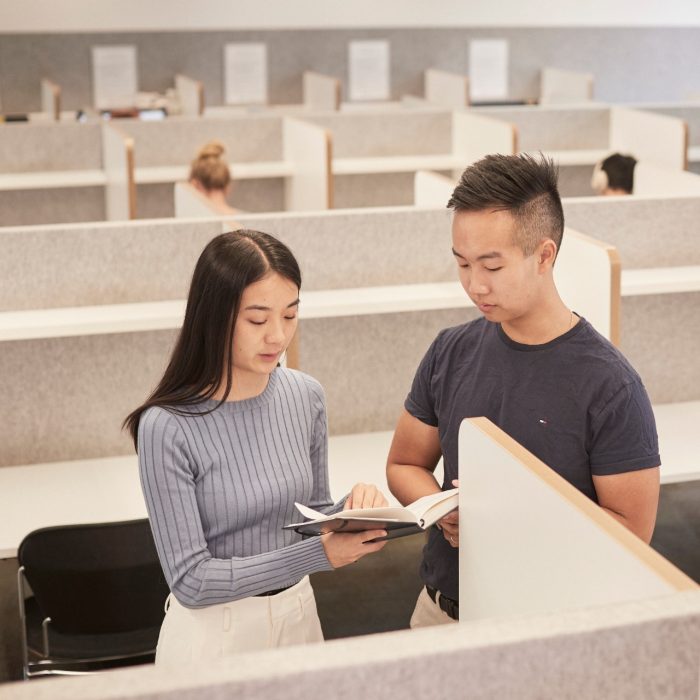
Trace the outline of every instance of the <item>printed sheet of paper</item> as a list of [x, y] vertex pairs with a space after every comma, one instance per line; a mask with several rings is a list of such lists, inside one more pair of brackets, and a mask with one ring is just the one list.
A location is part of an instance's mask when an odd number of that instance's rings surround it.
[[471, 101], [504, 99], [508, 97], [508, 70], [509, 48], [507, 40], [495, 39], [487, 40], [472, 40], [469, 45], [469, 73], [470, 97]]
[[267, 104], [267, 46], [263, 43], [230, 43], [225, 46], [224, 55], [224, 72], [225, 98], [226, 104]]
[[134, 106], [138, 88], [136, 47], [131, 45], [119, 46], [92, 46], [93, 105], [97, 109], [122, 108]]
[[349, 45], [349, 97], [350, 101], [375, 100], [387, 100], [390, 96], [389, 60], [390, 56], [389, 42], [384, 40], [374, 40], [370, 41], [352, 41]]

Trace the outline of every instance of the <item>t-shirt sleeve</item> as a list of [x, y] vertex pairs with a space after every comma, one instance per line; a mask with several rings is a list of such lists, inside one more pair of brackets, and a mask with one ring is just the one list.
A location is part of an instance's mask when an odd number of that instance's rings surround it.
[[593, 438], [590, 455], [591, 472], [595, 476], [610, 475], [660, 466], [660, 458], [655, 420], [649, 399], [641, 380], [637, 379], [624, 385], [610, 400], [593, 420]]
[[434, 427], [438, 426], [437, 412], [432, 380], [435, 369], [437, 357], [441, 343], [442, 332], [433, 342], [421, 362], [414, 377], [412, 385], [404, 404], [405, 409], [414, 417], [426, 424]]

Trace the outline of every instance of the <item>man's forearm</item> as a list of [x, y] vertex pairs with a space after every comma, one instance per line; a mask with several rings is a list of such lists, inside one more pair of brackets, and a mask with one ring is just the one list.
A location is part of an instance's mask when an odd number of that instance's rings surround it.
[[423, 467], [414, 465], [396, 464], [388, 464], [387, 469], [387, 481], [391, 492], [402, 505], [407, 505], [426, 495], [439, 492], [441, 488], [431, 471]]

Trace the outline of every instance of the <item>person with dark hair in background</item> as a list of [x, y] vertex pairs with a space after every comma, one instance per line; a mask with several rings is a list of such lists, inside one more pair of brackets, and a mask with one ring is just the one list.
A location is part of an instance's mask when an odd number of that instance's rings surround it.
[[632, 194], [634, 186], [634, 171], [637, 161], [632, 156], [615, 153], [596, 164], [591, 180], [591, 186], [597, 195], [607, 196], [626, 195]]
[[137, 448], [142, 485], [159, 558], [171, 590], [157, 648], [156, 663], [170, 665], [189, 664], [256, 649], [319, 641], [323, 638], [308, 573], [342, 567], [384, 547], [385, 542], [368, 542], [387, 533], [380, 529], [351, 534], [331, 533], [308, 539], [281, 527], [295, 520], [295, 501], [330, 514], [347, 508], [385, 506], [386, 498], [372, 485], [356, 484], [348, 497], [334, 505], [330, 498], [327, 467], [327, 419], [323, 388], [308, 375], [278, 365], [296, 330], [301, 276], [297, 261], [285, 244], [262, 232], [239, 230], [218, 235], [204, 248], [193, 273], [183, 325], [164, 375], [149, 398], [124, 421]]
[[[660, 457], [653, 413], [640, 377], [616, 348], [562, 301], [554, 283], [553, 268], [564, 230], [563, 210], [557, 187], [557, 171], [550, 160], [523, 155], [491, 155], [466, 168], [447, 206], [453, 209], [452, 250], [463, 288], [484, 317], [440, 332], [420, 364], [397, 425], [387, 462], [387, 478], [391, 492], [404, 504], [458, 484], [458, 431], [463, 418], [480, 416], [488, 418], [643, 540], [650, 541], [658, 506]], [[424, 585], [410, 623], [414, 627], [458, 620], [458, 513], [451, 513], [430, 530], [421, 566]], [[432, 475], [441, 456], [444, 462], [444, 483], [440, 485]]]
[[220, 141], [211, 141], [201, 148], [195, 159], [191, 162], [189, 181], [202, 195], [208, 199], [211, 205], [218, 213], [226, 215], [240, 213], [230, 206], [227, 199], [232, 187], [232, 178], [229, 165], [225, 157], [225, 147]]

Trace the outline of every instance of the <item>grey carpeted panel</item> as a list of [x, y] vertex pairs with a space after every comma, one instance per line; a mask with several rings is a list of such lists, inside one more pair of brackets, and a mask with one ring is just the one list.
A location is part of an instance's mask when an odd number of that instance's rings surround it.
[[219, 221], [171, 221], [133, 222], [126, 226], [119, 224], [88, 224], [30, 228], [6, 228], [0, 234], [0, 309], [9, 311], [177, 299], [185, 299], [196, 260], [207, 242], [222, 230]]
[[602, 101], [678, 100], [698, 92], [694, 66], [700, 62], [700, 27], [605, 28], [601, 27], [552, 28], [458, 27], [454, 28], [248, 31], [63, 33], [59, 34], [0, 34], [0, 83], [5, 111], [38, 111], [40, 81], [44, 76], [62, 85], [64, 108], [75, 109], [91, 103], [90, 46], [128, 43], [137, 46], [139, 86], [142, 90], [163, 92], [173, 84], [174, 74], [181, 72], [203, 81], [208, 105], [223, 104], [223, 46], [228, 42], [265, 41], [268, 45], [269, 98], [273, 104], [301, 102], [303, 70], [313, 70], [338, 76], [343, 82], [343, 93], [347, 96], [347, 64], [348, 42], [357, 39], [388, 39], [391, 43], [391, 95], [422, 94], [424, 69], [432, 67], [468, 74], [469, 40], [481, 38], [503, 38], [509, 41], [509, 93], [511, 98], [536, 98], [539, 92], [539, 71], [546, 65], [592, 73], [595, 77], [595, 98]]
[[700, 234], [697, 227], [700, 216], [700, 198], [659, 198], [639, 199], [633, 197], [597, 198], [593, 200], [563, 201], [566, 224], [574, 229], [617, 247], [624, 269], [663, 267], [700, 264]]
[[518, 148], [524, 151], [582, 149], [598, 149], [607, 148], [609, 143], [609, 124], [610, 108], [571, 109], [561, 108], [541, 110], [529, 107], [507, 108], [477, 108], [478, 114], [498, 119], [516, 125], [518, 137]]
[[105, 196], [103, 187], [72, 187], [68, 188], [56, 188], [0, 191], [0, 226], [20, 226], [99, 221], [105, 219]]
[[390, 173], [388, 174], [337, 175], [333, 177], [334, 187], [334, 207], [339, 209], [348, 208], [412, 205], [414, 200], [414, 173]]
[[300, 368], [318, 379], [326, 391], [329, 420], [330, 434], [343, 434], [394, 429], [419, 363], [440, 330], [475, 318], [479, 314], [474, 308], [461, 309], [443, 310], [321, 319], [302, 321], [300, 327]]
[[621, 350], [640, 375], [653, 403], [679, 402], [700, 399], [700, 354], [697, 350], [697, 342], [700, 337], [700, 292], [691, 292], [680, 294], [656, 294], [622, 298], [621, 334]]
[[0, 374], [3, 378], [3, 401], [0, 405], [0, 466], [49, 462], [133, 453], [133, 445], [121, 426], [126, 415], [144, 401], [162, 375], [175, 337], [175, 331], [145, 332], [8, 342], [3, 343], [0, 355]]

